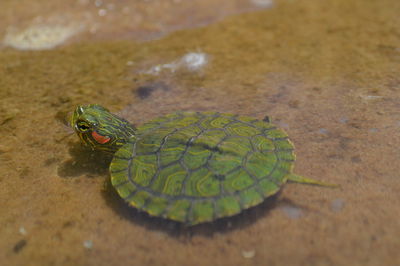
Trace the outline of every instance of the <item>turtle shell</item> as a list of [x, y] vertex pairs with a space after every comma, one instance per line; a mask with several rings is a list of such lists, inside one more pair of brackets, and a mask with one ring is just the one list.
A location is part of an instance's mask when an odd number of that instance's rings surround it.
[[231, 216], [260, 203], [266, 198], [276, 193], [287, 180], [287, 176], [291, 173], [295, 158], [292, 145], [286, 133], [272, 124], [249, 117], [226, 114], [203, 112], [204, 113], [180, 112], [157, 118], [137, 128], [137, 138], [126, 144], [117, 151], [110, 166], [111, 181], [120, 196], [133, 206], [153, 216], [163, 217], [190, 225], [211, 221], [223, 217]]

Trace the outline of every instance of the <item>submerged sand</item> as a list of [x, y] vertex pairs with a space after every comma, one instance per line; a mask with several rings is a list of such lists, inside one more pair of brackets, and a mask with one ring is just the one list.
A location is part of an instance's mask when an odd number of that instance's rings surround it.
[[[0, 195], [0, 265], [341, 265], [400, 265], [400, 229], [400, 111], [400, 28], [400, 1], [341, 1], [276, 1], [272, 8], [232, 16], [204, 27], [178, 31], [152, 42], [137, 42], [116, 31], [124, 41], [111, 40], [108, 30], [98, 41], [83, 34], [57, 49], [38, 51], [20, 51], [4, 47], [0, 52]], [[176, 110], [216, 111], [248, 115], [262, 119], [266, 115], [287, 132], [296, 146], [297, 158], [295, 172], [305, 176], [341, 185], [341, 189], [331, 189], [289, 183], [279, 195], [240, 215], [213, 223], [186, 228], [165, 220], [150, 217], [126, 206], [110, 186], [108, 171], [109, 156], [85, 150], [65, 123], [65, 119], [77, 104], [97, 103], [108, 107], [136, 124]], [[198, 68], [192, 69], [181, 60], [190, 53], [204, 54], [206, 59]]]

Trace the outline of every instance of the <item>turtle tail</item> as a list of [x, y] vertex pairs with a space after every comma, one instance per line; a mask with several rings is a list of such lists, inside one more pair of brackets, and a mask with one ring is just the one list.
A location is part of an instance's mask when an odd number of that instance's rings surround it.
[[304, 184], [316, 185], [321, 186], [327, 187], [338, 188], [341, 186], [336, 184], [327, 183], [320, 181], [308, 178], [298, 175], [294, 174], [290, 174], [288, 177], [288, 180], [292, 182]]

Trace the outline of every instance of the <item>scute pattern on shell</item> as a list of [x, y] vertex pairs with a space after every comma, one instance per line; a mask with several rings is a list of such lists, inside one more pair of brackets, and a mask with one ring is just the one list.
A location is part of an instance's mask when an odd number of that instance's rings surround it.
[[287, 180], [287, 175], [291, 173], [294, 160], [293, 146], [284, 131], [278, 129], [272, 124], [249, 117], [207, 112], [198, 113], [180, 112], [157, 118], [139, 127], [137, 140], [122, 147], [115, 155], [110, 167], [111, 180], [119, 195], [131, 205], [152, 215], [163, 217], [191, 225], [214, 220], [221, 217], [231, 216], [260, 203], [266, 198], [276, 193]]

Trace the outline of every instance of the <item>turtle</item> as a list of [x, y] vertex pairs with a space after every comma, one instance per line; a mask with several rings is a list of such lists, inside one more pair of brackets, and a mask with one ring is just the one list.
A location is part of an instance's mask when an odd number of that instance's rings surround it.
[[295, 159], [294, 148], [286, 133], [270, 122], [268, 118], [261, 120], [246, 116], [215, 112], [177, 112], [158, 117], [137, 127], [98, 104], [78, 105], [70, 118], [71, 125], [83, 143], [95, 150], [100, 150], [114, 154], [109, 168], [112, 185], [120, 196], [130, 205], [153, 216], [165, 218], [190, 226], [232, 216], [261, 203], [278, 192], [287, 181], [332, 187], [337, 186], [297, 175], [292, 172]]

